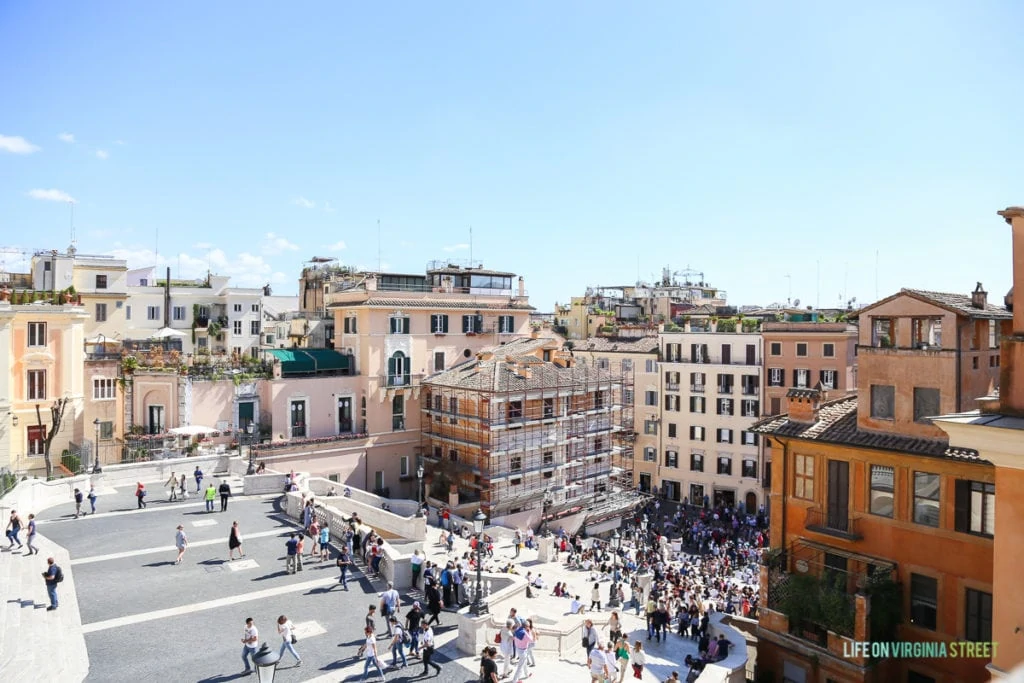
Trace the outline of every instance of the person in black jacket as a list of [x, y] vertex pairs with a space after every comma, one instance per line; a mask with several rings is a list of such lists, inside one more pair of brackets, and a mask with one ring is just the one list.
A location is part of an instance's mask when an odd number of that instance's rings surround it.
[[221, 512], [227, 511], [228, 507], [228, 498], [232, 496], [230, 486], [226, 480], [220, 482], [219, 491], [221, 503]]

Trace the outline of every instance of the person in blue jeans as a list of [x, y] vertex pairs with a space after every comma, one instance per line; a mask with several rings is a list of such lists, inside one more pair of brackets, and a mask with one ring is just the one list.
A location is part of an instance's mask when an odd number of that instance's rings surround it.
[[339, 554], [336, 562], [340, 572], [339, 582], [345, 590], [348, 590], [347, 585], [347, 573], [351, 565], [351, 561], [348, 553], [344, 548]]
[[398, 668], [398, 659], [400, 658], [402, 662], [401, 667], [403, 668], [407, 666], [407, 661], [404, 649], [405, 643], [404, 641], [406, 633], [398, 621], [397, 617], [391, 616], [389, 620], [392, 633], [392, 639], [390, 643], [392, 659], [391, 668]]
[[48, 569], [43, 574], [50, 602], [47, 611], [52, 611], [58, 609], [57, 585], [62, 578], [62, 571], [55, 563], [55, 559], [51, 557], [47, 559]]
[[244, 633], [241, 641], [243, 644], [242, 659], [246, 669], [242, 672], [247, 674], [251, 672], [253, 668], [249, 661], [252, 656], [254, 665], [254, 656], [257, 650], [257, 645], [259, 634], [252, 617], [246, 618]]
[[202, 488], [201, 486], [204, 475], [202, 471], [198, 465], [194, 471], [193, 475], [196, 482], [196, 492], [197, 494], [201, 492]]
[[380, 665], [376, 645], [376, 635], [373, 628], [368, 626], [364, 629], [365, 641], [361, 649], [361, 653], [364, 658], [364, 671], [362, 680], [366, 681], [371, 666], [375, 668], [380, 676], [380, 680], [386, 680], [384, 673]]

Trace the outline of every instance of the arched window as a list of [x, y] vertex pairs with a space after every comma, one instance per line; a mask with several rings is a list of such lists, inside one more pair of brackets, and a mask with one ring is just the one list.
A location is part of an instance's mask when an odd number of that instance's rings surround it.
[[396, 351], [388, 360], [387, 386], [407, 386], [410, 382], [410, 365], [409, 358], [401, 351]]

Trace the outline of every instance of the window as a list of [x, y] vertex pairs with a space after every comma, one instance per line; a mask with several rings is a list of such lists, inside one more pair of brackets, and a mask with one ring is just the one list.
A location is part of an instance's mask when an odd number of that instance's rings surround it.
[[668, 423], [668, 438], [676, 438], [677, 434], [677, 427], [675, 423]]
[[522, 455], [515, 455], [510, 457], [510, 471], [515, 472], [522, 472]]
[[914, 318], [911, 325], [912, 339], [912, 347], [916, 349], [927, 348], [941, 348], [941, 318]]
[[394, 396], [392, 403], [392, 427], [393, 431], [400, 431], [405, 429], [404, 412], [404, 397], [400, 392]]
[[652, 359], [645, 359], [645, 373], [652, 373], [656, 372], [656, 360]]
[[665, 410], [679, 412], [680, 408], [681, 401], [679, 395], [665, 395]]
[[820, 381], [823, 387], [827, 389], [832, 389], [836, 388], [836, 370], [820, 370]]
[[645, 405], [650, 406], [657, 406], [657, 392], [649, 390], [645, 392]]
[[409, 456], [405, 455], [400, 456], [400, 477], [406, 477], [410, 476], [409, 465]]
[[240, 357], [242, 354], [242, 347], [238, 346], [233, 346], [232, 349], [232, 355], [236, 357]]
[[645, 420], [644, 425], [644, 433], [648, 435], [657, 435], [657, 422], [653, 420]]
[[895, 341], [893, 333], [893, 321], [889, 318], [872, 318], [872, 346], [879, 347], [891, 347], [895, 346]]
[[498, 333], [510, 334], [515, 332], [515, 327], [514, 316], [510, 315], [498, 315]]
[[745, 417], [759, 417], [759, 401], [752, 399], [743, 399], [741, 406], [741, 415]]
[[233, 311], [237, 313], [241, 313], [242, 311], [242, 304], [238, 303], [234, 303], [236, 304], [233, 304]]
[[37, 456], [44, 455], [44, 445], [46, 434], [46, 430], [45, 426], [35, 425], [27, 427], [28, 456]]
[[759, 394], [759, 378], [755, 375], [743, 375], [740, 377], [741, 383], [741, 394], [749, 396], [754, 396]]
[[107, 289], [108, 285], [108, 276], [105, 274], [97, 274], [95, 277], [95, 289]]
[[678, 452], [669, 450], [665, 454], [665, 467], [678, 468]]
[[387, 386], [406, 386], [410, 384], [410, 359], [401, 351], [396, 351], [388, 360]]
[[894, 513], [894, 468], [886, 466], [872, 465], [870, 471], [869, 511], [873, 514], [885, 517], [892, 518]]
[[95, 313], [94, 317], [96, 322], [107, 322], [107, 303], [96, 303], [95, 306]]
[[964, 480], [956, 480], [955, 485], [955, 531], [991, 537], [994, 535], [995, 498], [995, 484]]
[[655, 448], [651, 447], [645, 447], [643, 453], [643, 458], [645, 462], [655, 462], [657, 457], [657, 452]]
[[523, 410], [523, 402], [519, 399], [514, 401], [509, 401], [507, 405], [507, 416], [508, 420], [518, 420], [522, 418]]
[[256, 303], [255, 303], [251, 305], [251, 312], [255, 313], [259, 313], [260, 311], [260, 304]]
[[781, 410], [781, 398], [777, 397], [770, 398], [770, 405], [771, 415], [776, 415], [780, 414]]
[[390, 324], [389, 330], [390, 334], [409, 334], [409, 318], [406, 316], [393, 316], [389, 319]]
[[46, 322], [29, 322], [27, 326], [27, 347], [44, 347], [47, 345]]
[[306, 438], [306, 422], [305, 418], [306, 406], [305, 400], [292, 400], [290, 408], [290, 425], [292, 438]]
[[894, 419], [894, 386], [888, 385], [871, 385], [870, 391], [871, 405], [871, 417], [875, 419], [885, 419], [890, 420]]
[[719, 456], [717, 460], [717, 474], [721, 475], [732, 476], [732, 461], [730, 457], [726, 456]]
[[784, 368], [769, 368], [769, 386], [774, 387], [780, 387], [784, 386]]
[[705, 344], [691, 344], [691, 362], [696, 363], [705, 363], [709, 362], [708, 346]]
[[731, 364], [731, 344], [722, 344], [721, 349], [721, 364]]
[[991, 594], [968, 588], [965, 593], [965, 621], [964, 640], [972, 642], [990, 642], [992, 638], [992, 598]]
[[125, 307], [126, 316], [126, 320], [130, 320], [132, 319], [131, 312], [132, 307], [129, 305]]
[[782, 356], [782, 346], [781, 342], [771, 342], [770, 347], [770, 356]]
[[621, 371], [626, 372], [631, 372], [633, 369], [633, 364], [631, 359], [622, 359], [620, 363], [620, 367]]
[[741, 476], [744, 478], [750, 478], [757, 479], [757, 461], [752, 459], [744, 459], [742, 463], [742, 471]]
[[717, 415], [726, 415], [730, 416], [733, 415], [733, 401], [728, 398], [719, 398], [717, 401]]
[[793, 386], [799, 388], [810, 388], [810, 371], [807, 369], [794, 369], [793, 374]]
[[911, 573], [910, 592], [910, 620], [913, 625], [930, 630], [937, 630], [937, 608], [938, 580], [932, 577]]
[[542, 457], [542, 466], [550, 466], [554, 464], [554, 456], [552, 451], [544, 451]]
[[435, 351], [433, 355], [434, 369], [435, 372], [442, 372], [445, 368], [445, 353], [442, 351]]
[[478, 334], [483, 332], [483, 316], [478, 314], [479, 315], [462, 315], [462, 331], [466, 334]]
[[702, 426], [698, 426], [690, 425], [690, 439], [696, 441], [705, 441], [705, 428]]
[[995, 320], [988, 320], [988, 329], [989, 349], [997, 349], [1000, 345], [998, 331], [998, 322]]
[[741, 433], [742, 439], [742, 444], [749, 446], [757, 446], [759, 441], [759, 434], [754, 432], [748, 431], [744, 431]]
[[706, 399], [702, 396], [690, 396], [690, 412], [695, 413], [702, 414], [706, 412]]
[[733, 389], [734, 376], [730, 374], [718, 374], [718, 393], [723, 394], [731, 394]]
[[384, 478], [384, 471], [375, 471], [374, 476], [374, 481], [375, 491], [383, 492], [385, 479]]
[[914, 472], [914, 523], [935, 527], [939, 527], [940, 509], [940, 475], [930, 473]]
[[27, 400], [46, 400], [46, 370], [27, 370]]
[[553, 418], [555, 409], [554, 402], [554, 398], [544, 398], [542, 404], [542, 414], [544, 419]]
[[726, 428], [718, 428], [717, 431], [717, 439], [716, 439], [718, 443], [733, 443], [733, 430]]
[[458, 397], [449, 397], [449, 403], [448, 407], [450, 415], [449, 420], [450, 424], [458, 424], [459, 404]]
[[705, 373], [690, 373], [691, 392], [700, 393], [704, 392], [705, 378]]
[[112, 378], [94, 378], [93, 383], [93, 388], [94, 400], [103, 400], [114, 399], [116, 396], [116, 380]]
[[345, 317], [343, 324], [343, 332], [346, 334], [353, 334], [357, 333], [357, 318], [353, 317]]
[[160, 320], [160, 306], [147, 306], [147, 320], [154, 321]]
[[431, 333], [438, 334], [447, 334], [449, 327], [449, 317], [445, 314], [432, 314], [431, 317], [431, 328], [430, 326]]
[[835, 358], [835, 347], [834, 343], [824, 343], [823, 346], [822, 356], [828, 358]]
[[690, 464], [690, 470], [696, 472], [704, 472], [704, 458], [703, 454], [697, 453], [691, 453]]
[[99, 424], [99, 440], [109, 440], [113, 439], [114, 433], [114, 425], [113, 421], [101, 421]]
[[805, 455], [795, 455], [795, 462], [794, 497], [809, 500], [813, 500], [814, 485], [814, 461], [813, 456]]
[[256, 320], [252, 320], [254, 321], [250, 321], [250, 335], [255, 336], [259, 336], [261, 332], [261, 326], [260, 321]]
[[183, 306], [173, 306], [172, 311], [172, 319], [176, 321], [184, 321], [186, 318], [186, 308]]
[[796, 345], [796, 356], [801, 357], [806, 357], [808, 354], [808, 344], [804, 342], [798, 342]]
[[242, 320], [234, 320], [232, 330], [234, 335], [242, 335]]
[[914, 409], [914, 418], [915, 422], [929, 422], [928, 417], [939, 415], [941, 411], [940, 406], [940, 389], [915, 387], [913, 391]]

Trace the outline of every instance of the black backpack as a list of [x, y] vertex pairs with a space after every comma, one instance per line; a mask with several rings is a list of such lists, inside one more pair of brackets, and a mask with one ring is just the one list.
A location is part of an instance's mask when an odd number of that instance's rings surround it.
[[64, 579], [64, 575], [62, 569], [57, 565], [55, 576], [55, 583], [61, 583]]

